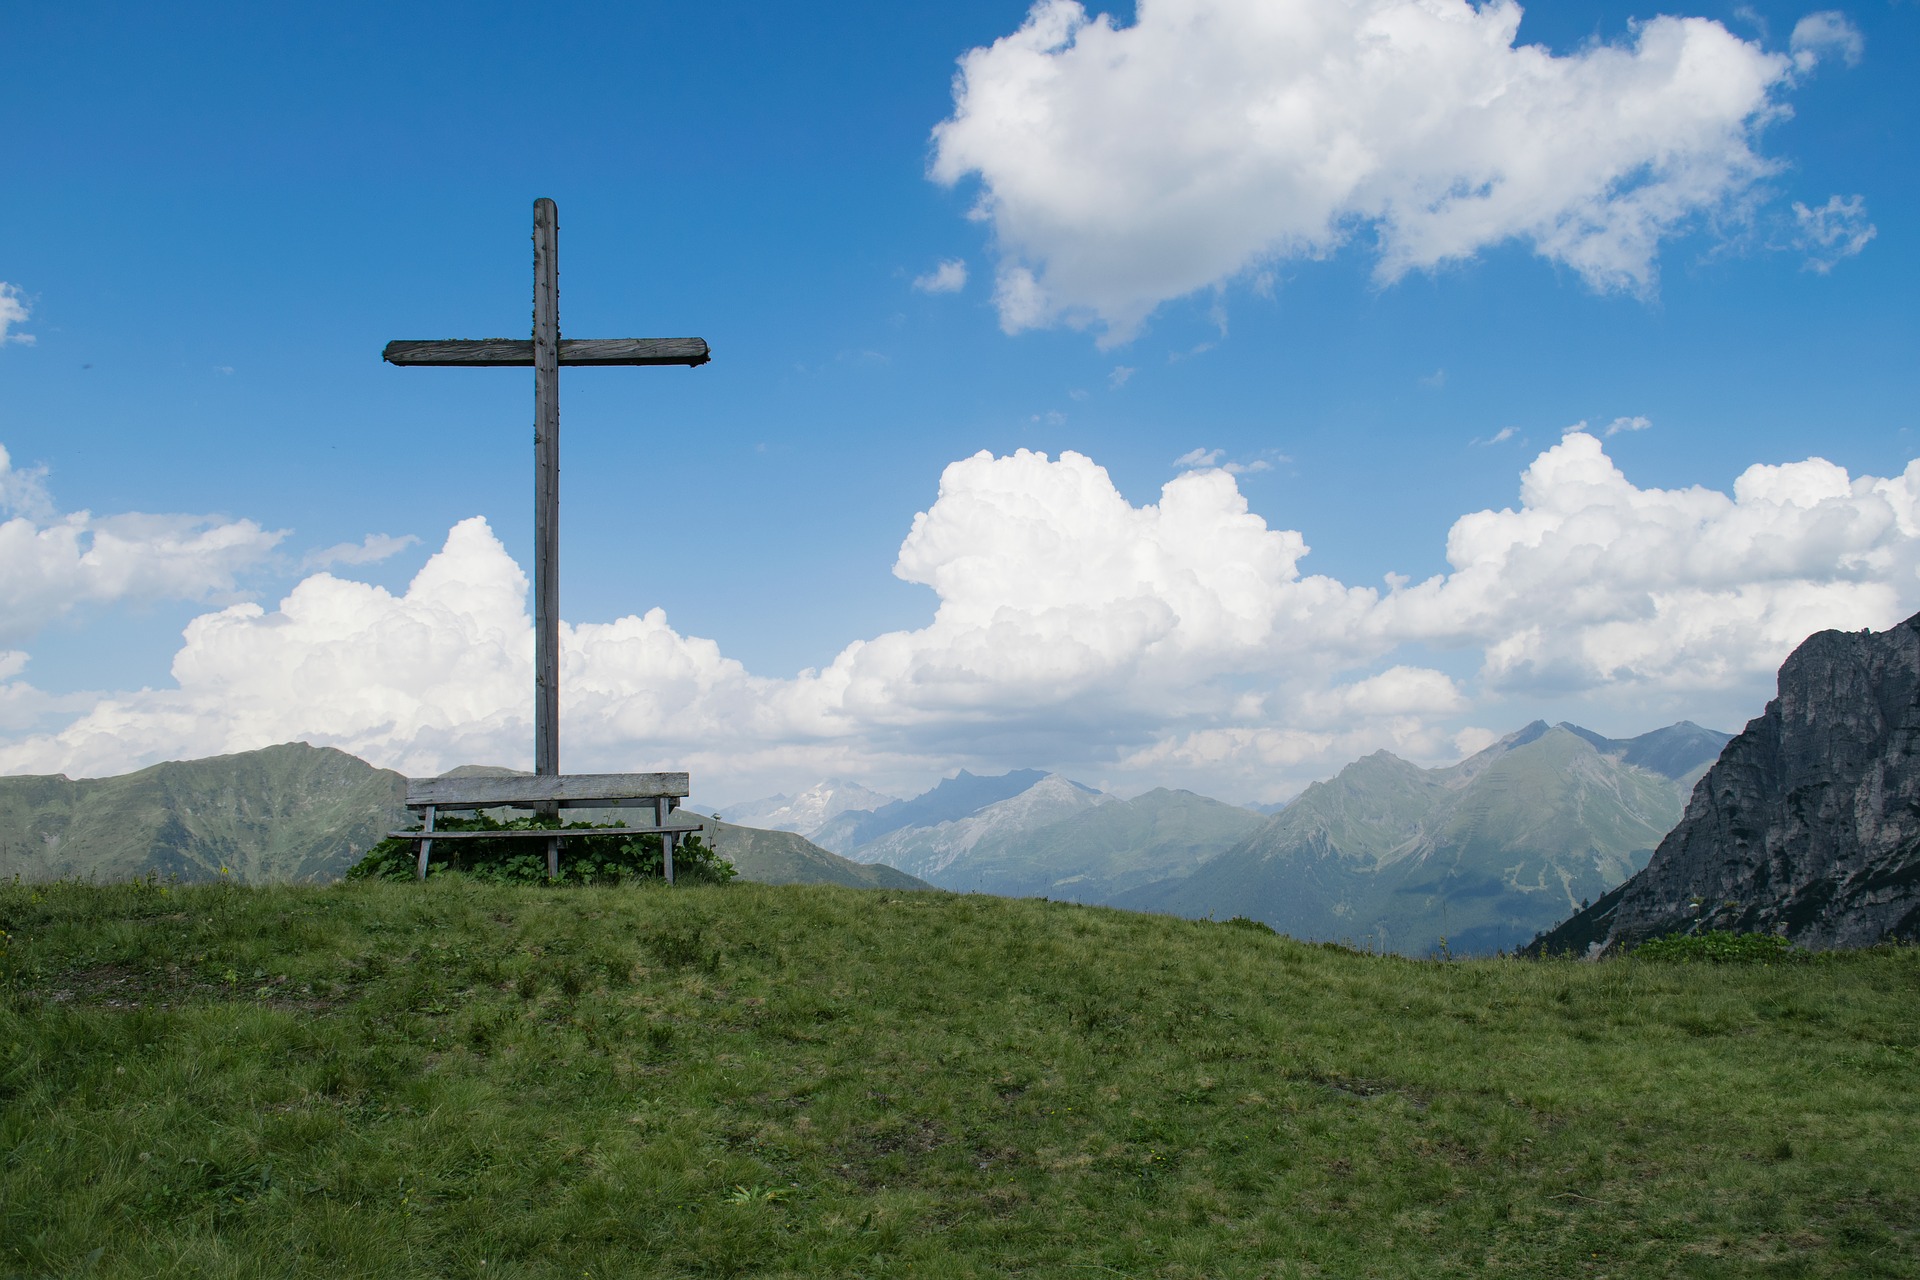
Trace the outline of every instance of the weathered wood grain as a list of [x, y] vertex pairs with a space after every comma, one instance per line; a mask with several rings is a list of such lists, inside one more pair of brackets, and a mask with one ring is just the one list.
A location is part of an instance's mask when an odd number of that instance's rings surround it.
[[388, 833], [389, 838], [427, 842], [486, 839], [554, 838], [563, 839], [609, 836], [652, 834], [681, 835], [700, 833], [705, 827], [697, 816], [677, 815], [663, 827], [640, 826], [623, 828], [569, 829], [541, 829], [494, 831], [393, 831]]
[[[558, 364], [562, 366], [697, 366], [710, 362], [711, 350], [701, 338], [621, 338], [613, 339], [561, 339]], [[493, 338], [462, 340], [396, 340], [388, 343], [381, 356], [386, 362], [400, 366], [466, 366], [531, 367], [535, 365], [532, 340]]]
[[[534, 273], [533, 342], [535, 377], [535, 677], [535, 774], [543, 776], [559, 774], [559, 373], [558, 232], [557, 209], [552, 199], [540, 198], [534, 203]], [[550, 875], [557, 872], [556, 853], [549, 849]]]
[[689, 775], [683, 771], [658, 773], [439, 778], [410, 780], [405, 802], [410, 809], [432, 805], [442, 809], [488, 808], [558, 802], [573, 807], [614, 807], [613, 801], [683, 798], [689, 794]]

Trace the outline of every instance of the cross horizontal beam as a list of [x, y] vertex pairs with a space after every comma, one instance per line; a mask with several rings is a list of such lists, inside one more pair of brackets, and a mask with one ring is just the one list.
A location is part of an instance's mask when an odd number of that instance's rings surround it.
[[[558, 361], [561, 366], [702, 365], [711, 360], [708, 344], [701, 338], [634, 338], [626, 339], [561, 339]], [[534, 345], [531, 340], [501, 339], [464, 340], [397, 340], [386, 344], [382, 359], [395, 365], [454, 366], [534, 366]]]

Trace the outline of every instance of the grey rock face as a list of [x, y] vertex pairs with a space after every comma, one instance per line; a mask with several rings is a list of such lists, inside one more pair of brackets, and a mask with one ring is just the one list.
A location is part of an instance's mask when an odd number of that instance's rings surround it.
[[1920, 939], [1920, 614], [1883, 633], [1822, 631], [1806, 640], [1781, 666], [1777, 697], [1729, 745], [1697, 785], [1680, 824], [1665, 838], [1646, 867], [1616, 890], [1536, 940], [1530, 950], [1605, 955], [1662, 934], [1716, 930], [1783, 933], [1798, 945], [1819, 949], [1861, 947], [1883, 941]]

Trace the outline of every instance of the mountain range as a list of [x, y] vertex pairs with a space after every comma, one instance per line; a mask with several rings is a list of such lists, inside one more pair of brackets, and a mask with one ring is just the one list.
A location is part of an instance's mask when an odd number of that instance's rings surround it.
[[1535, 722], [1454, 766], [1424, 770], [1382, 750], [1355, 763], [1327, 782], [1315, 783], [1249, 838], [1187, 873], [1119, 895], [1114, 905], [1192, 916], [1244, 915], [1302, 939], [1340, 941], [1408, 954], [1482, 954], [1513, 948], [1639, 871], [1681, 814], [1686, 795], [1729, 737], [1686, 722], [1628, 740], [1612, 740], [1572, 725]]
[[845, 783], [823, 783], [795, 801], [776, 796], [732, 810], [781, 817], [816, 842], [858, 861], [881, 861], [947, 890], [1054, 898], [1199, 917], [1249, 916], [1297, 937], [1346, 941], [1410, 954], [1491, 952], [1516, 946], [1633, 875], [1680, 816], [1687, 794], [1730, 736], [1684, 722], [1634, 738], [1614, 740], [1575, 725], [1536, 722], [1450, 768], [1423, 769], [1386, 752], [1376, 752], [1268, 814], [1181, 791], [1158, 789], [1126, 801], [1056, 774], [1027, 769], [987, 778], [962, 771], [919, 796], [858, 810]]
[[[227, 876], [244, 883], [337, 881], [385, 832], [414, 822], [403, 803], [408, 779], [337, 750], [294, 743], [208, 759], [163, 763], [124, 776], [74, 780], [61, 775], [0, 776], [0, 875], [38, 881], [64, 877], [116, 882], [153, 874], [192, 883]], [[888, 865], [843, 859], [796, 834], [715, 822], [715, 845], [743, 879], [774, 884], [821, 883], [901, 889], [930, 887]], [[488, 766], [462, 766], [453, 775], [497, 775], [515, 771]], [[619, 813], [573, 812], [581, 820], [618, 820]]]
[[[1681, 814], [1687, 792], [1729, 738], [1688, 723], [1617, 741], [1573, 725], [1532, 724], [1456, 765], [1429, 770], [1379, 751], [1314, 785], [1272, 815], [1165, 787], [1125, 800], [1057, 774], [1029, 769], [988, 777], [961, 771], [918, 796], [899, 800], [843, 780], [722, 810], [712, 829], [720, 850], [745, 879], [1036, 896], [1198, 917], [1249, 916], [1300, 938], [1342, 941], [1410, 954], [1491, 952], [1515, 946], [1613, 890], [1642, 867]], [[393, 825], [405, 823], [405, 778], [335, 750], [288, 743], [256, 752], [156, 766], [124, 777], [74, 781], [60, 776], [0, 778], [0, 873], [118, 880], [153, 872], [192, 881], [230, 874], [243, 882], [335, 880]], [[457, 773], [506, 772], [472, 765]]]

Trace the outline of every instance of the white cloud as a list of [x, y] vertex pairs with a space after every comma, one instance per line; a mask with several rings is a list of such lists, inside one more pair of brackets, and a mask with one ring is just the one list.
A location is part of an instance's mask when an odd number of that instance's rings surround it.
[[0, 523], [0, 640], [21, 640], [49, 622], [79, 606], [168, 599], [203, 599], [236, 590], [238, 575], [262, 562], [285, 534], [264, 530], [251, 520], [228, 520], [215, 516], [126, 514], [97, 517], [85, 511], [57, 515], [45, 485], [46, 469], [15, 470], [4, 447], [0, 447], [0, 508], [15, 514]]
[[998, 254], [996, 300], [1007, 332], [1062, 323], [1103, 328], [1103, 343], [1126, 341], [1159, 303], [1243, 276], [1253, 278], [1278, 259], [1324, 257], [1355, 237], [1375, 245], [1382, 282], [1516, 239], [1602, 290], [1650, 291], [1659, 243], [1702, 217], [1738, 209], [1774, 165], [1754, 151], [1755, 134], [1783, 110], [1775, 95], [1789, 84], [1792, 62], [1703, 19], [1659, 16], [1634, 25], [1630, 39], [1557, 56], [1540, 46], [1514, 46], [1522, 10], [1504, 0], [1148, 0], [1128, 27], [1069, 0], [1037, 0], [1019, 31], [961, 57], [953, 114], [935, 128], [931, 178], [946, 185], [978, 177], [977, 217], [991, 223]]
[[914, 288], [927, 293], [934, 294], [958, 292], [965, 287], [968, 277], [966, 263], [958, 258], [941, 261], [934, 270], [915, 278], [913, 282]]
[[1789, 45], [1795, 69], [1803, 74], [1812, 71], [1821, 59], [1830, 54], [1837, 54], [1848, 67], [1858, 66], [1864, 54], [1864, 39], [1856, 26], [1843, 14], [1837, 11], [1822, 11], [1807, 15], [1797, 22], [1790, 36]]
[[1519, 428], [1515, 426], [1508, 426], [1503, 428], [1490, 437], [1484, 438], [1474, 438], [1469, 445], [1487, 447], [1503, 443], [1516, 437], [1519, 433]]
[[335, 564], [364, 564], [381, 562], [418, 543], [420, 539], [413, 535], [393, 536], [382, 533], [374, 533], [366, 536], [361, 543], [343, 543], [306, 553], [301, 562], [302, 569], [325, 568]]
[[[1195, 448], [1175, 459], [1173, 466], [1183, 469], [1199, 469], [1216, 468], [1235, 476], [1261, 473], [1270, 470], [1273, 464], [1270, 460], [1260, 459], [1244, 462], [1232, 460], [1223, 461], [1224, 450]], [[1289, 460], [1283, 455], [1278, 455], [1282, 461]]]
[[1618, 416], [1604, 429], [1604, 435], [1609, 438], [1618, 434], [1643, 431], [1651, 427], [1652, 423], [1646, 416]]
[[4, 446], [0, 444], [0, 513], [8, 514], [43, 520], [51, 516], [55, 507], [46, 484], [48, 468], [44, 465], [23, 469], [15, 466]]
[[[996, 769], [1033, 763], [1206, 791], [1283, 793], [1381, 746], [1424, 761], [1455, 758], [1492, 723], [1511, 729], [1542, 699], [1579, 699], [1649, 729], [1656, 709], [1737, 728], [1701, 706], [1759, 708], [1781, 658], [1814, 629], [1889, 625], [1920, 607], [1920, 460], [1894, 478], [1854, 477], [1822, 459], [1747, 469], [1732, 490], [1638, 488], [1613, 465], [1595, 434], [1572, 431], [1525, 469], [1516, 507], [1465, 514], [1448, 534], [1448, 572], [1416, 584], [1391, 574], [1384, 592], [1301, 572], [1306, 540], [1251, 513], [1233, 475], [1211, 463], [1168, 480], [1154, 504], [1133, 506], [1085, 455], [977, 454], [945, 468], [937, 497], [902, 540], [894, 574], [932, 589], [938, 605], [926, 625], [851, 642], [826, 665], [782, 679], [751, 674], [710, 640], [679, 634], [660, 611], [562, 628], [564, 761], [571, 769], [692, 767], [707, 790], [763, 793], [840, 775], [911, 787], [956, 764]], [[475, 761], [524, 764], [528, 753], [532, 639], [524, 576], [481, 520], [462, 521], [401, 595], [320, 572], [302, 581], [272, 611], [248, 603], [205, 614], [187, 627], [170, 688], [112, 695], [56, 732], [29, 733], [0, 748], [0, 772], [110, 773], [163, 758], [245, 749], [293, 739], [327, 743], [414, 773]], [[0, 668], [0, 690], [27, 691], [14, 664]]]
[[1109, 385], [1116, 390], [1124, 387], [1137, 370], [1133, 367], [1118, 365], [1109, 374]]
[[1857, 194], [1847, 199], [1835, 194], [1825, 204], [1814, 209], [1796, 201], [1792, 207], [1797, 227], [1795, 246], [1808, 253], [1804, 267], [1826, 275], [1842, 259], [1858, 254], [1877, 234], [1877, 228], [1867, 219], [1863, 196]]
[[1708, 489], [1639, 489], [1614, 466], [1595, 436], [1575, 431], [1537, 458], [1522, 477], [1520, 508], [1470, 514], [1455, 522], [1448, 539], [1449, 573], [1389, 594], [1375, 616], [1386, 634], [1430, 644], [1475, 648], [1482, 653], [1480, 680], [1486, 688], [1617, 693], [1763, 689], [1787, 651], [1815, 629], [1889, 625], [1920, 607], [1920, 461], [1893, 479], [1858, 478], [1818, 457], [1782, 466], [1752, 466], [1737, 479], [1732, 496]]
[[11, 284], [0, 281], [0, 344], [33, 345], [36, 340], [33, 334], [10, 332], [13, 327], [24, 323], [29, 319], [30, 309], [19, 289]]

